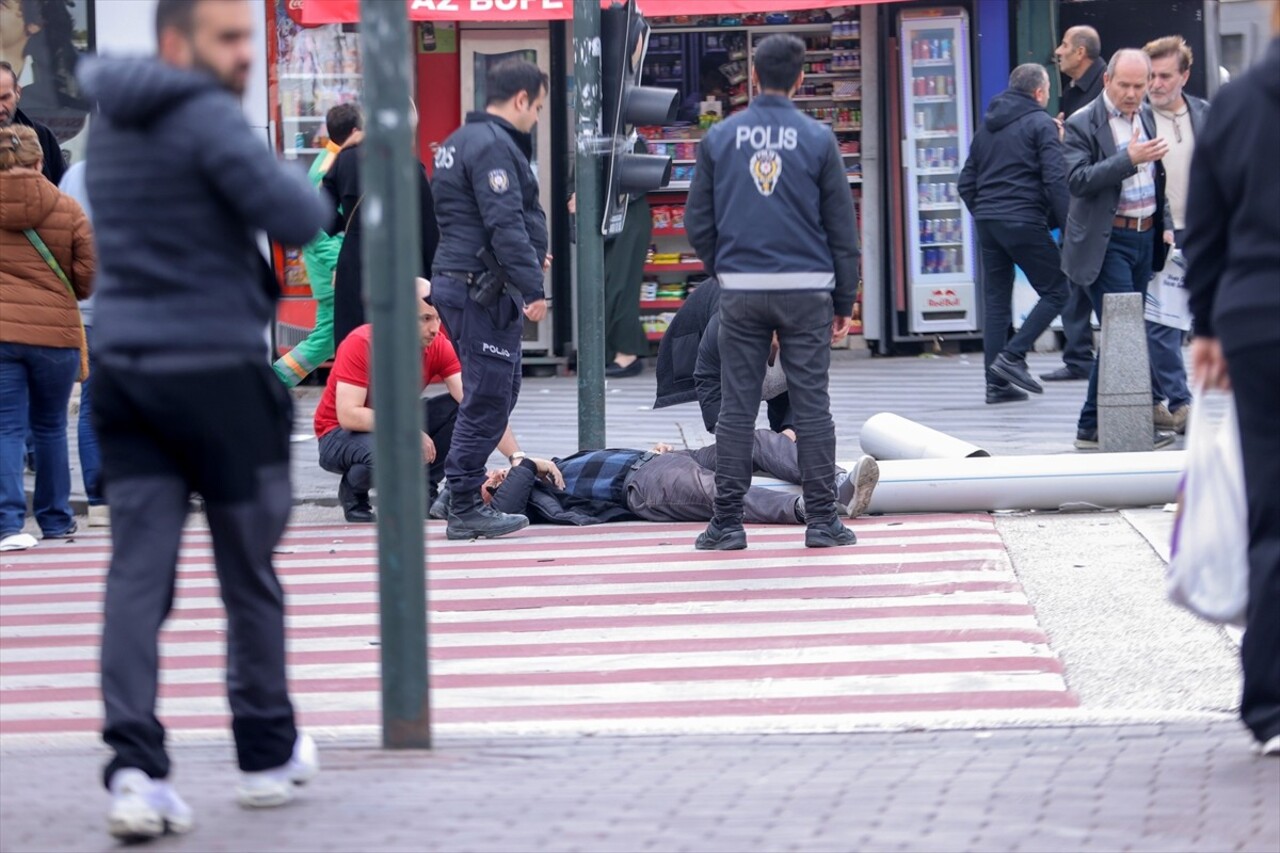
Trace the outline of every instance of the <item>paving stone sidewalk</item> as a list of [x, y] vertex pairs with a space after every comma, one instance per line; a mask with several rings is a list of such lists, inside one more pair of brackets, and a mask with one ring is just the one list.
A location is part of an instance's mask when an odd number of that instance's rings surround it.
[[[233, 767], [227, 745], [176, 746], [175, 781], [197, 813], [194, 835], [155, 842], [151, 850], [730, 851], [916, 851], [1207, 850], [1277, 851], [1280, 847], [1280, 760], [1254, 757], [1236, 723], [1211, 723], [910, 733], [477, 740], [446, 740], [432, 753], [384, 752], [363, 744], [323, 744], [324, 773], [291, 805], [273, 812], [244, 812], [232, 804]], [[102, 827], [107, 795], [95, 787], [101, 756], [97, 751], [0, 749], [0, 851], [109, 849], [114, 846]]]

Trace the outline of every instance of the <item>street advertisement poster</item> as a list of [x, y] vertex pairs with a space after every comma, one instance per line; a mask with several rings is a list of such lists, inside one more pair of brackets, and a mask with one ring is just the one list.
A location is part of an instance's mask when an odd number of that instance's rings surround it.
[[455, 22], [419, 22], [417, 26], [417, 45], [419, 54], [454, 54], [458, 53], [457, 26]]
[[89, 105], [81, 94], [74, 73], [78, 57], [93, 50], [93, 0], [0, 0], [0, 60], [8, 62], [16, 75], [20, 90], [18, 107], [28, 118], [49, 127], [61, 143], [69, 163], [77, 159], [83, 150]]

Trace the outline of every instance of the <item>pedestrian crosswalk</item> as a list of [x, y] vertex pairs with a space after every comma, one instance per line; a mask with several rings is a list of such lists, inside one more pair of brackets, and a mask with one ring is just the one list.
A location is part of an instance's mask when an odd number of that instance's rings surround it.
[[[431, 706], [440, 730], [478, 733], [811, 730], [845, 729], [930, 715], [962, 721], [968, 715], [1073, 707], [1077, 704], [988, 516], [952, 515], [865, 518], [854, 523], [860, 543], [851, 549], [806, 550], [799, 527], [752, 527], [749, 551], [725, 554], [691, 549], [699, 525], [622, 524], [595, 528], [538, 527], [492, 542], [447, 542], [436, 522], [427, 527]], [[0, 738], [92, 735], [100, 725], [97, 659], [109, 538], [93, 533], [0, 557]], [[316, 729], [369, 731], [380, 719], [376, 533], [371, 527], [291, 526], [277, 553], [277, 567], [287, 592], [291, 690], [303, 724]], [[162, 635], [161, 717], [175, 733], [225, 728], [223, 618], [207, 531], [192, 529], [185, 536], [175, 610]]]

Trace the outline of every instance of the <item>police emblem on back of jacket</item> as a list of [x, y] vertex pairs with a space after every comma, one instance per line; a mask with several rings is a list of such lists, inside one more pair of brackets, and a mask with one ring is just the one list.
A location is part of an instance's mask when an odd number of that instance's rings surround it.
[[749, 161], [751, 174], [757, 188], [761, 195], [767, 197], [772, 195], [775, 189], [782, 170], [782, 161], [780, 155], [774, 150], [763, 149], [755, 152]]

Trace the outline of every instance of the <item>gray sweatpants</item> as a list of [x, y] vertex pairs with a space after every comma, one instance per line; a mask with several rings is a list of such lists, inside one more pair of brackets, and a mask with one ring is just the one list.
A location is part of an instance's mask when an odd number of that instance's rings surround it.
[[205, 502], [221, 596], [227, 612], [227, 690], [240, 769], [259, 772], [288, 762], [297, 736], [286, 683], [283, 593], [272, 566], [272, 551], [284, 532], [291, 506], [288, 458], [291, 402], [287, 391], [266, 364], [243, 364], [198, 371], [152, 373], [105, 361], [96, 372], [94, 415], [102, 449], [104, 483], [110, 508], [113, 549], [106, 590], [101, 670], [105, 716], [104, 739], [116, 754], [103, 772], [106, 785], [118, 768], [139, 768], [155, 779], [169, 776], [164, 729], [155, 714], [159, 661], [158, 634], [172, 607], [180, 542], [191, 492], [199, 492]]

